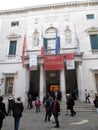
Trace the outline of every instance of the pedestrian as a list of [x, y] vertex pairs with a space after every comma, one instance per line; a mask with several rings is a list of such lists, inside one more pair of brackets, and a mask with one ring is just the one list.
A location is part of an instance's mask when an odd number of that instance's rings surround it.
[[85, 91], [85, 103], [90, 103], [90, 99], [88, 98], [90, 98], [90, 94], [87, 90], [86, 88]]
[[56, 125], [53, 127], [58, 128], [59, 128], [59, 122], [58, 117], [60, 114], [60, 105], [59, 101], [55, 98], [53, 103], [53, 107], [52, 111], [54, 116]]
[[8, 115], [11, 116], [13, 111], [13, 108], [14, 98], [11, 94], [8, 99]]
[[72, 116], [76, 115], [76, 111], [75, 113], [74, 108], [75, 102], [72, 96], [70, 95], [69, 94], [68, 103], [68, 109], [70, 109], [71, 115]]
[[3, 98], [4, 97], [0, 96], [0, 130], [1, 130], [3, 123], [3, 121], [6, 115], [7, 115], [5, 107], [5, 103], [3, 103]]
[[40, 108], [41, 102], [39, 98], [37, 96], [35, 102], [36, 103], [34, 103], [36, 108], [36, 112], [40, 112]]
[[28, 108], [31, 109], [33, 107], [32, 102], [32, 95], [30, 93], [28, 96]]
[[50, 92], [50, 96], [54, 98], [52, 99], [55, 99], [55, 89], [54, 86]]
[[14, 130], [18, 130], [19, 128], [20, 119], [22, 116], [22, 115], [24, 108], [22, 101], [21, 103], [21, 98], [19, 96], [15, 102], [14, 102], [13, 106], [13, 110], [14, 124]]
[[57, 100], [61, 101], [62, 97], [62, 94], [60, 90], [58, 90], [57, 95]]
[[49, 97], [46, 102], [45, 111], [46, 109], [45, 119], [45, 123], [47, 120], [50, 121], [50, 118], [52, 113], [53, 101], [53, 97], [49, 96]]
[[43, 106], [46, 107], [46, 103], [48, 98], [49, 98], [49, 93], [47, 93], [45, 97], [44, 95], [43, 102]]
[[98, 94], [96, 94], [95, 97], [94, 102], [93, 100], [96, 110], [97, 115], [98, 113]]
[[70, 105], [68, 99], [69, 101], [70, 94], [68, 92], [66, 95], [66, 114], [64, 115], [68, 115], [68, 110], [70, 110]]

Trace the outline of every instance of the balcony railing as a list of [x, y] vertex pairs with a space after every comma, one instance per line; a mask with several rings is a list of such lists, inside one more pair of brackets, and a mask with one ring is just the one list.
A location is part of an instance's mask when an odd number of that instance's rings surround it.
[[[72, 53], [76, 53], [77, 52], [77, 48], [75, 47], [71, 48], [60, 48], [60, 54]], [[55, 51], [55, 49], [44, 49], [44, 55], [52, 55], [56, 54]], [[33, 54], [40, 55], [40, 50], [27, 50], [26, 53], [28, 55]]]

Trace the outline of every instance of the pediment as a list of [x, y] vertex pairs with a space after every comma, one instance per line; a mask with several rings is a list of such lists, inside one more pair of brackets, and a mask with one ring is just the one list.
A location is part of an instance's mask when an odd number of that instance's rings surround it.
[[22, 37], [18, 34], [14, 33], [11, 34], [6, 37], [9, 39], [13, 38], [17, 38]]
[[98, 32], [98, 27], [93, 26], [91, 27], [86, 29], [85, 31], [89, 33], [90, 32]]

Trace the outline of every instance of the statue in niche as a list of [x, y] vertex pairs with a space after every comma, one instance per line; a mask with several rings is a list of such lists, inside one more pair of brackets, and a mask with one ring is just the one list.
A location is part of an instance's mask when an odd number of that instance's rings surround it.
[[39, 34], [36, 28], [35, 31], [33, 34], [33, 44], [34, 46], [38, 46], [39, 44]]
[[69, 26], [66, 26], [65, 34], [66, 38], [66, 43], [69, 44], [71, 43], [71, 29], [70, 31]]

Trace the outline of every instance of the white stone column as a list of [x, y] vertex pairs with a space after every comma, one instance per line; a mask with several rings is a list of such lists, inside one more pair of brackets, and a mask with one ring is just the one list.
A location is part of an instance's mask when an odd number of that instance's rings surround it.
[[26, 72], [25, 73], [26, 77], [25, 78], [26, 84], [25, 88], [26, 86], [25, 91], [25, 95], [26, 93], [25, 97], [26, 101], [28, 99], [27, 95], [29, 90], [30, 84], [30, 72], [29, 68], [26, 68]]
[[44, 81], [42, 82], [44, 82], [43, 89], [43, 96], [46, 96], [46, 72], [45, 71], [43, 72], [44, 78], [43, 77]]
[[40, 90], [40, 98], [41, 102], [43, 99], [43, 95], [44, 87], [43, 89], [44, 85], [44, 73], [43, 66], [44, 65], [40, 64], [40, 84], [39, 82]]
[[79, 95], [79, 99], [83, 101], [84, 99], [84, 93], [83, 80], [83, 76], [82, 67], [82, 63], [78, 63], [77, 74], [77, 79], [78, 89]]
[[65, 76], [64, 69], [60, 71], [60, 85], [62, 96], [62, 100], [66, 100], [66, 96], [65, 95], [66, 91], [65, 86]]

